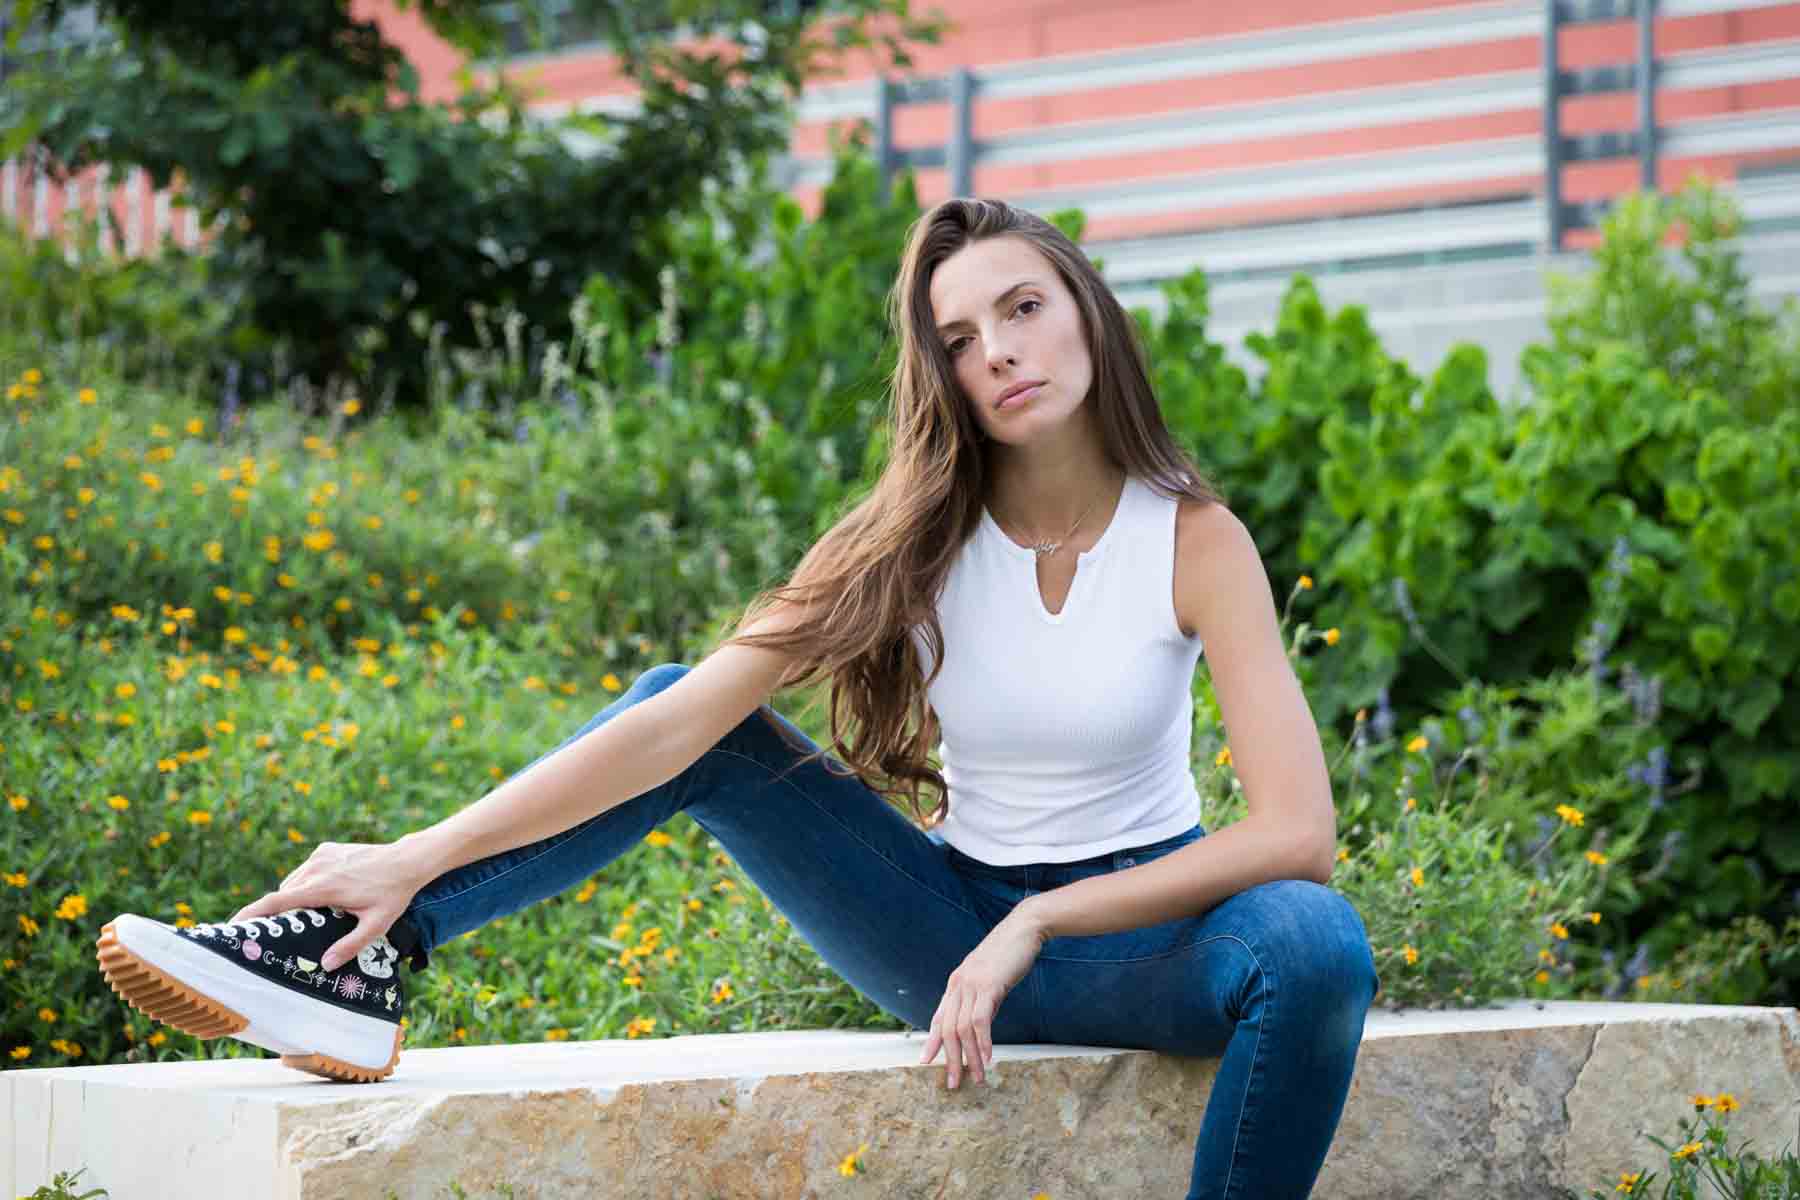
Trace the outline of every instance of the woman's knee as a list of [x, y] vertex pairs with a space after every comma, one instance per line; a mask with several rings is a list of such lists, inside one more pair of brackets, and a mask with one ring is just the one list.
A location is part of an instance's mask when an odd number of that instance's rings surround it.
[[1315, 983], [1338, 995], [1344, 992], [1346, 979], [1365, 986], [1370, 1000], [1379, 989], [1379, 980], [1365, 926], [1357, 910], [1341, 892], [1310, 880], [1281, 880], [1269, 898], [1279, 910], [1279, 916], [1268, 923], [1265, 933], [1286, 943], [1276, 948], [1294, 983]]

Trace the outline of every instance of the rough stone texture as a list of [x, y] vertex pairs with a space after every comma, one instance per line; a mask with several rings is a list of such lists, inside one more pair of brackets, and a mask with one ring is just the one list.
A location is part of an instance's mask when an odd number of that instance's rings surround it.
[[[58, 1171], [87, 1166], [78, 1188], [106, 1187], [112, 1200], [212, 1197], [255, 1200], [440, 1200], [457, 1183], [472, 1200], [489, 1200], [506, 1184], [518, 1199], [630, 1197], [646, 1200], [753, 1200], [854, 1196], [918, 1199], [1181, 1197], [1217, 1061], [1093, 1047], [998, 1046], [988, 1087], [943, 1088], [944, 1064], [916, 1065], [924, 1035], [822, 1031], [405, 1051], [395, 1075], [376, 1085], [348, 1085], [300, 1075], [269, 1059], [9, 1071], [0, 1076], [0, 1108], [12, 1131], [0, 1144], [0, 1187], [27, 1194]], [[1523, 1002], [1466, 1012], [1372, 1011], [1342, 1121], [1314, 1195], [1324, 1200], [1476, 1195], [1543, 1200], [1561, 1188], [1610, 1192], [1619, 1172], [1663, 1162], [1647, 1132], [1673, 1142], [1692, 1093], [1734, 1092], [1733, 1146], [1747, 1136], [1766, 1157], [1793, 1143], [1800, 1109], [1800, 1014], [1793, 1009], [1679, 1005]], [[836, 1166], [863, 1142], [865, 1175], [845, 1180]]]

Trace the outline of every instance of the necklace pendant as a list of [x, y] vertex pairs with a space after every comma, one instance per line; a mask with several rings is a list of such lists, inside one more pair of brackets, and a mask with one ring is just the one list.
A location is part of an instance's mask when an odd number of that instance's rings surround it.
[[1061, 542], [1054, 542], [1044, 541], [1035, 544], [1033, 548], [1036, 553], [1040, 556], [1046, 555], [1054, 552], [1061, 544]]

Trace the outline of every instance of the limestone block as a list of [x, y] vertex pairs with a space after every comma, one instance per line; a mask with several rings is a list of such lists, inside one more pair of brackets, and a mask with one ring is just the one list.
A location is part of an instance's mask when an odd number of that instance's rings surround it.
[[[1091, 1200], [1182, 1196], [1217, 1061], [1101, 1047], [997, 1045], [988, 1085], [945, 1089], [943, 1061], [919, 1067], [923, 1033], [799, 1031], [654, 1039], [406, 1050], [389, 1080], [351, 1085], [291, 1072], [273, 1058], [25, 1070], [0, 1073], [0, 1106], [11, 1131], [0, 1143], [0, 1187], [25, 1195], [60, 1171], [86, 1166], [81, 1188], [106, 1187], [112, 1200], [419, 1200], [451, 1197], [453, 1182], [472, 1200], [576, 1198], [651, 1200], [760, 1200], [852, 1197]], [[1459, 1194], [1542, 1200], [1558, 1186], [1609, 1191], [1619, 1172], [1663, 1162], [1645, 1132], [1671, 1139], [1693, 1093], [1735, 1093], [1734, 1140], [1748, 1135], [1766, 1157], [1793, 1143], [1800, 1110], [1800, 1013], [1786, 1008], [1522, 1001], [1477, 1011], [1371, 1011], [1340, 1128], [1313, 1195], [1324, 1200], [1399, 1200]], [[862, 1175], [844, 1179], [837, 1166], [863, 1143]]]

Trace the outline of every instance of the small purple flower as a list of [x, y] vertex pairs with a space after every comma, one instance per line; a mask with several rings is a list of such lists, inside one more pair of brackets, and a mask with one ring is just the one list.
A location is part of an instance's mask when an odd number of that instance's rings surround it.
[[1400, 577], [1395, 577], [1392, 581], [1392, 589], [1396, 605], [1409, 625], [1417, 625], [1417, 616], [1412, 606], [1408, 589], [1405, 579]]
[[1392, 734], [1395, 723], [1395, 714], [1390, 706], [1388, 690], [1385, 686], [1378, 691], [1376, 714], [1372, 720], [1373, 731], [1378, 740], [1387, 740]]

